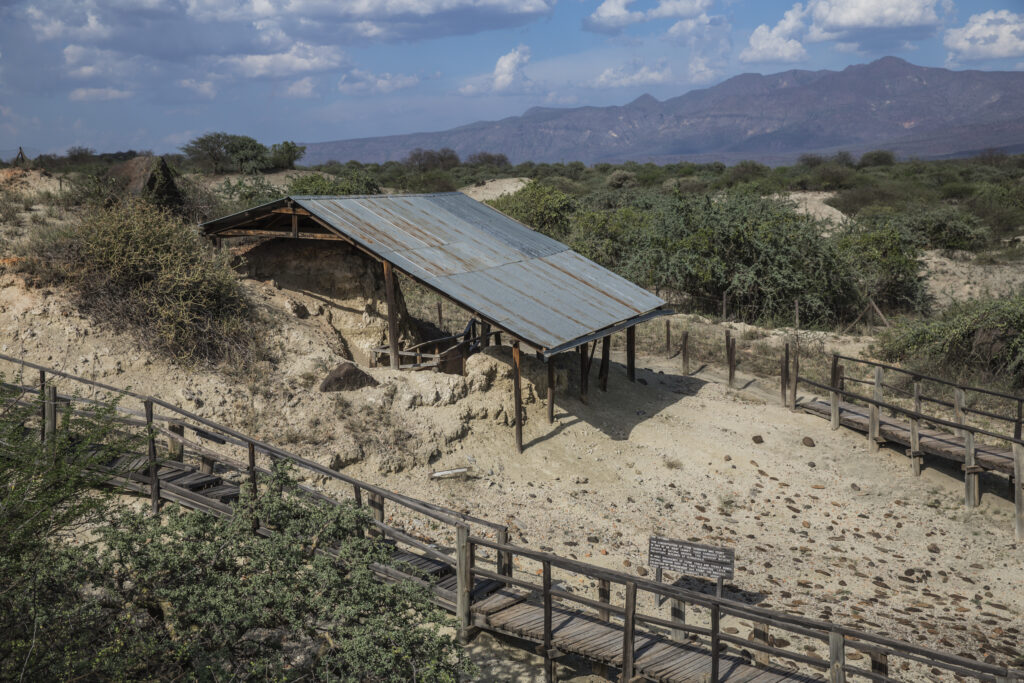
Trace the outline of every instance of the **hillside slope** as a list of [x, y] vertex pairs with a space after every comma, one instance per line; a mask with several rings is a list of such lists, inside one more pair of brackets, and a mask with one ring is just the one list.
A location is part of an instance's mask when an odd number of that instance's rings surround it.
[[1024, 72], [955, 71], [915, 66], [899, 58], [887, 57], [868, 64], [852, 66], [839, 72], [793, 70], [772, 75], [744, 74], [707, 89], [697, 90], [661, 102], [647, 94], [624, 106], [563, 109], [538, 108], [499, 121], [477, 122], [445, 131], [306, 144], [305, 164], [316, 164], [329, 160], [375, 162], [403, 159], [412, 148], [451, 148], [463, 156], [480, 151], [505, 153], [514, 163], [525, 161], [549, 162], [579, 160], [589, 163], [628, 160], [666, 162], [680, 159], [733, 161], [750, 158], [769, 163], [789, 163], [802, 153], [889, 148], [903, 156], [940, 157], [993, 148], [1024, 149]]

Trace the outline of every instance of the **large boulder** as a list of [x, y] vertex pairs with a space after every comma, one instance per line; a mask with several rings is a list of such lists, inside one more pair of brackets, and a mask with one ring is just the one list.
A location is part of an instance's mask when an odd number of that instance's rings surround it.
[[330, 372], [320, 385], [319, 391], [326, 392], [348, 391], [370, 386], [377, 386], [378, 382], [370, 375], [352, 363], [347, 362], [341, 364]]

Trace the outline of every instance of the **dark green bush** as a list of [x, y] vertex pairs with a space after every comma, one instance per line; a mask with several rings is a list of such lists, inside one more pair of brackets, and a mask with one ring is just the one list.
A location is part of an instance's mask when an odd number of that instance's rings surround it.
[[836, 237], [841, 251], [851, 271], [855, 274], [858, 290], [863, 296], [871, 298], [882, 308], [894, 311], [907, 311], [926, 312], [931, 304], [922, 267], [920, 241], [897, 220], [877, 220], [872, 222], [860, 221], [849, 221]]
[[882, 166], [893, 166], [895, 163], [895, 154], [889, 150], [875, 150], [864, 153], [859, 160], [858, 166], [862, 168]]
[[234, 184], [229, 178], [224, 180], [218, 189], [219, 193], [230, 201], [237, 203], [240, 209], [266, 203], [282, 197], [284, 193], [272, 185], [262, 176], [252, 175], [239, 178]]
[[993, 379], [1002, 384], [1008, 383], [1016, 388], [1024, 387], [1024, 293], [1013, 296], [996, 298], [988, 297], [955, 304], [941, 313], [936, 319], [906, 321], [882, 333], [878, 343], [880, 355], [884, 360], [901, 362], [921, 372], [937, 374], [965, 382], [984, 382]]
[[858, 214], [857, 220], [863, 224], [874, 225], [893, 224], [906, 233], [922, 247], [949, 250], [977, 250], [988, 242], [989, 232], [977, 217], [954, 207], [940, 204], [931, 206], [920, 205], [908, 206], [901, 210], [897, 210], [886, 207], [869, 207]]
[[533, 180], [516, 193], [503, 195], [489, 202], [493, 207], [519, 221], [555, 239], [564, 240], [568, 234], [571, 218], [577, 207], [575, 200], [568, 195], [554, 188]]
[[184, 360], [214, 360], [236, 353], [248, 354], [255, 351], [254, 315], [234, 271], [229, 264], [230, 255], [217, 253], [200, 238], [196, 230], [176, 215], [140, 200], [130, 200], [108, 207], [89, 208], [79, 220], [65, 226], [35, 231], [22, 250], [22, 267], [41, 283], [62, 283], [69, 287], [78, 308], [117, 329], [132, 328], [144, 344]]
[[318, 173], [303, 174], [292, 179], [287, 187], [287, 194], [292, 196], [301, 195], [316, 195], [327, 196], [380, 194], [381, 188], [372, 178], [365, 174], [357, 171], [349, 171], [343, 175], [330, 177], [325, 176]]

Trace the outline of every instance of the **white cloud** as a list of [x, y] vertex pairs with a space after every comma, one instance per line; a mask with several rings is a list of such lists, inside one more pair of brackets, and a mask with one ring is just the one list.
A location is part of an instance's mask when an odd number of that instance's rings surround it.
[[131, 56], [112, 50], [84, 46], [76, 44], [70, 44], [64, 48], [63, 53], [66, 72], [70, 77], [81, 79], [102, 79], [122, 81], [131, 77], [147, 67], [146, 59], [139, 56]]
[[688, 74], [691, 83], [703, 83], [708, 82], [719, 76], [721, 72], [710, 64], [708, 60], [702, 57], [697, 57], [690, 60], [688, 64]]
[[315, 83], [314, 78], [307, 76], [290, 84], [286, 90], [286, 94], [291, 97], [302, 98], [308, 98], [313, 97], [314, 93]]
[[113, 32], [111, 28], [103, 24], [95, 13], [87, 12], [82, 24], [69, 24], [54, 13], [43, 10], [35, 6], [28, 6], [25, 11], [37, 39], [46, 40], [64, 37], [80, 40], [92, 40], [108, 38]]
[[825, 35], [831, 32], [841, 32], [853, 30], [887, 28], [900, 28], [934, 26], [940, 23], [938, 8], [940, 4], [947, 12], [949, 6], [941, 0], [816, 0], [808, 4], [813, 16], [813, 24]]
[[946, 30], [943, 43], [950, 51], [950, 59], [999, 59], [1024, 56], [1024, 14], [1019, 15], [1006, 10], [989, 11], [971, 16], [963, 27]]
[[419, 83], [419, 78], [415, 76], [388, 73], [374, 74], [358, 69], [354, 69], [341, 77], [338, 84], [338, 90], [346, 94], [365, 93], [369, 92], [376, 93], [388, 93], [396, 90], [413, 86]]
[[130, 97], [133, 93], [131, 91], [112, 88], [78, 88], [70, 91], [69, 98], [72, 101], [101, 101], [123, 99]]
[[618, 87], [627, 87], [643, 85], [660, 84], [670, 82], [672, 78], [672, 71], [664, 62], [660, 63], [657, 68], [653, 69], [637, 61], [622, 67], [605, 69], [593, 82], [593, 86], [601, 88]]
[[757, 27], [749, 38], [749, 44], [740, 54], [740, 60], [744, 62], [795, 62], [806, 56], [806, 51], [800, 41], [792, 37], [804, 29], [803, 19], [806, 13], [802, 5], [798, 3], [785, 13], [782, 19], [773, 27], [763, 24]]
[[524, 67], [530, 61], [530, 48], [524, 45], [519, 45], [514, 50], [499, 57], [496, 63], [493, 73], [485, 77], [479, 77], [464, 85], [460, 88], [459, 92], [467, 95], [488, 92], [500, 92], [527, 86], [530, 82], [523, 72]]
[[191, 90], [204, 97], [212, 99], [216, 96], [217, 92], [214, 83], [209, 80], [200, 81], [196, 79], [188, 78], [178, 81], [178, 85]]
[[335, 46], [318, 46], [298, 41], [286, 52], [267, 54], [258, 54], [236, 55], [220, 58], [220, 62], [232, 68], [244, 76], [251, 77], [281, 77], [310, 72], [324, 71], [336, 68], [343, 63], [343, 53]]
[[604, 31], [615, 31], [631, 24], [661, 18], [676, 18], [697, 16], [711, 6], [711, 0], [659, 0], [658, 5], [652, 9], [645, 11], [639, 11], [628, 9], [636, 0], [603, 0], [596, 10], [586, 19], [585, 26], [593, 30]]

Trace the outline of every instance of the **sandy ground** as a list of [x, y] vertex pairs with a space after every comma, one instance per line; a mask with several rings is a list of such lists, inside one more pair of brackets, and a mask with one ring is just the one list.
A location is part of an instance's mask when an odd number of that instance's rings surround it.
[[502, 178], [488, 181], [481, 185], [466, 186], [458, 190], [473, 199], [480, 201], [485, 201], [494, 199], [505, 194], [513, 194], [523, 187], [529, 182], [529, 178]]
[[1004, 296], [1021, 291], [1024, 286], [1024, 267], [1019, 263], [1001, 265], [977, 263], [976, 258], [971, 253], [951, 257], [938, 250], [927, 251], [923, 259], [929, 276], [928, 288], [935, 300], [936, 306], [945, 307], [954, 302], [959, 302], [983, 296]]
[[790, 192], [787, 198], [796, 203], [798, 211], [808, 214], [816, 218], [838, 224], [845, 218], [844, 214], [837, 209], [825, 203], [826, 200], [834, 196], [834, 192], [821, 192], [808, 191], [804, 192]]

